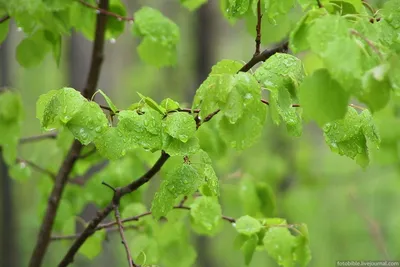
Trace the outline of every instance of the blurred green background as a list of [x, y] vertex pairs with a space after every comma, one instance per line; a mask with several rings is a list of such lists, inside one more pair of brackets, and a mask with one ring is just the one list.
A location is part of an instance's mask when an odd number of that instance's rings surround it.
[[[364, 170], [352, 160], [332, 153], [324, 141], [322, 130], [310, 122], [305, 122], [303, 135], [299, 138], [288, 136], [285, 127], [279, 127], [268, 121], [260, 141], [250, 149], [240, 153], [226, 148], [222, 143], [202, 144], [208, 146], [221, 186], [221, 202], [224, 215], [236, 217], [246, 214], [249, 201], [246, 191], [248, 181], [266, 182], [274, 192], [276, 206], [273, 216], [286, 218], [289, 223], [306, 223], [309, 227], [312, 256], [311, 267], [334, 266], [337, 260], [400, 260], [400, 161], [398, 143], [400, 139], [399, 122], [399, 99], [395, 98], [387, 108], [374, 116], [383, 141], [380, 150], [370, 151], [372, 160], [370, 166]], [[174, 67], [159, 69], [143, 64], [138, 57], [136, 47], [139, 41], [131, 36], [128, 23], [125, 33], [114, 42], [107, 42], [99, 87], [107, 93], [118, 107], [122, 109], [139, 100], [137, 91], [158, 101], [170, 97], [189, 108], [195, 91], [208, 74], [212, 65], [222, 59], [249, 60], [254, 52], [254, 31], [242, 21], [231, 23], [222, 16], [218, 1], [211, 1], [192, 14], [175, 0], [157, 1], [125, 1], [130, 14], [145, 4], [159, 9], [178, 24], [181, 30], [178, 65]], [[15, 47], [24, 35], [12, 24], [7, 41], [0, 46], [1, 85], [14, 88], [21, 92], [25, 111], [23, 136], [37, 135], [41, 133], [39, 122], [35, 117], [35, 104], [40, 94], [67, 86], [81, 89], [85, 83], [91, 52], [91, 43], [77, 33], [64, 40], [64, 52], [61, 64], [58, 68], [50, 55], [39, 67], [28, 69], [21, 68], [15, 60]], [[37, 188], [44, 178], [40, 173], [33, 171], [30, 179], [26, 181], [7, 180], [3, 167], [0, 192], [2, 198], [0, 223], [2, 244], [0, 266], [26, 266], [35, 241], [40, 223], [38, 201], [44, 198]], [[223, 231], [213, 237], [200, 237], [193, 233], [189, 234], [198, 254], [195, 267], [225, 267], [244, 266], [243, 255], [232, 247], [236, 234], [232, 226], [225, 222]], [[19, 148], [19, 155], [55, 172], [63, 156], [53, 139], [24, 145]], [[118, 235], [110, 235], [108, 241], [103, 241], [103, 252], [91, 262], [82, 256], [77, 256], [73, 266], [125, 266], [125, 256]], [[264, 49], [282, 40], [301, 16], [301, 11], [296, 9], [288, 16], [283, 16], [275, 21], [264, 21], [262, 31]], [[47, 255], [45, 266], [55, 266], [68, 247], [62, 242], [53, 242]], [[277, 266], [264, 252], [256, 252], [251, 266]], [[322, 65], [313, 54], [299, 54], [308, 72]], [[147, 207], [159, 182], [157, 178], [151, 181], [150, 189], [144, 196]], [[94, 215], [94, 208], [85, 211], [86, 221]], [[369, 1], [377, 8], [385, 1]], [[208, 127], [213, 128], [211, 120]]]

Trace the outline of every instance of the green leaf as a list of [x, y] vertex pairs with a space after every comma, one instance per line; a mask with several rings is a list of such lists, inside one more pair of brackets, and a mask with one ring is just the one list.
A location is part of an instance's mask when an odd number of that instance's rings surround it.
[[229, 17], [239, 17], [245, 14], [249, 8], [250, 6], [250, 0], [228, 0], [228, 4], [227, 13]]
[[31, 176], [31, 169], [28, 167], [27, 167], [25, 163], [21, 162], [22, 163], [15, 164], [10, 167], [9, 172], [10, 176], [14, 179], [20, 181], [24, 181], [28, 180]]
[[191, 11], [193, 11], [198, 8], [202, 5], [208, 2], [206, 1], [208, 0], [180, 0], [180, 3], [185, 7]]
[[203, 118], [215, 111], [219, 108], [221, 103], [226, 103], [228, 96], [232, 89], [234, 85], [234, 74], [244, 65], [236, 61], [228, 60], [222, 60], [212, 67], [211, 72], [205, 81], [204, 81], [196, 92], [195, 98], [193, 104], [193, 108], [199, 108], [202, 110], [199, 114], [200, 117]]
[[9, 26], [10, 20], [9, 20], [2, 22], [0, 25], [0, 44], [5, 40], [8, 34], [9, 30]]
[[260, 81], [262, 85], [266, 87], [266, 89], [270, 91], [270, 107], [271, 115], [275, 123], [279, 125], [280, 116], [287, 125], [288, 130], [292, 135], [299, 136], [301, 133], [301, 120], [297, 114], [295, 109], [292, 105], [292, 99], [297, 99], [297, 94], [296, 89], [303, 79], [305, 74], [302, 62], [297, 58], [293, 56], [285, 54], [277, 53], [271, 57], [258, 68], [255, 73], [256, 79]]
[[129, 143], [125, 142], [123, 135], [119, 128], [112, 127], [108, 127], [105, 132], [98, 136], [94, 141], [94, 143], [99, 153], [103, 156], [111, 160], [115, 160], [125, 155], [127, 151], [132, 148]]
[[[84, 103], [87, 103], [87, 101], [79, 92], [72, 88], [68, 88], [66, 87], [56, 92], [52, 91], [48, 92], [46, 95], [40, 98], [37, 103], [37, 116], [41, 121], [42, 126], [46, 129], [57, 127], [61, 124], [65, 124], [69, 122], [75, 114], [77, 114]], [[42, 105], [45, 105], [44, 109], [43, 109]], [[43, 113], [43, 117], [41, 116]]]
[[[272, 1], [266, 0], [265, 2], [264, 0], [265, 9], [267, 12], [268, 16], [272, 19], [279, 15], [283, 14], [287, 14], [294, 6], [295, 4], [295, 0], [290, 0]], [[253, 6], [254, 6], [257, 1], [253, 1]]]
[[[346, 20], [342, 17], [338, 15], [326, 15], [322, 17], [317, 19], [316, 19], [309, 30], [308, 34], [307, 39], [312, 51], [317, 54], [323, 54], [327, 49], [328, 43], [334, 40], [338, 39], [342, 37], [344, 38], [349, 37], [349, 30], [347, 27]], [[339, 46], [342, 48], [344, 46]]]
[[339, 154], [355, 159], [358, 164], [365, 167], [369, 164], [369, 153], [367, 143], [367, 139], [371, 140], [374, 145], [379, 144], [380, 140], [376, 129], [373, 123], [369, 112], [365, 111], [359, 115], [355, 109], [349, 108], [347, 113], [344, 119], [329, 123], [324, 126], [324, 131], [325, 139], [331, 150]]
[[[307, 39], [308, 34], [311, 27], [315, 19], [316, 19], [322, 15], [326, 12], [322, 9], [317, 9], [315, 10], [311, 10], [303, 16], [303, 18], [298, 22], [293, 30], [290, 34], [289, 44], [290, 48], [293, 52], [294, 53], [298, 53], [302, 51], [307, 50], [310, 46]], [[314, 3], [316, 1], [313, 1], [313, 5]]]
[[[337, 38], [327, 43], [326, 50], [320, 54], [326, 67], [333, 78], [337, 80], [337, 82], [341, 84], [342, 88], [346, 89], [348, 91], [355, 91], [359, 90], [360, 84], [360, 79], [362, 74], [361, 57], [361, 51], [359, 47], [354, 39], [346, 38]], [[347, 64], [343, 64], [344, 61]]]
[[292, 236], [290, 232], [287, 228], [283, 227], [271, 227], [265, 234], [263, 240], [264, 245], [270, 257], [274, 259], [280, 266], [286, 267], [290, 267], [294, 266], [295, 261], [293, 257], [293, 251], [295, 244], [296, 240], [294, 236]]
[[256, 219], [247, 215], [245, 216], [243, 216], [236, 220], [236, 222], [235, 226], [238, 233], [250, 236], [259, 232], [262, 228], [262, 226], [260, 222]]
[[171, 114], [167, 116], [164, 123], [164, 127], [167, 134], [168, 134], [172, 137], [181, 141], [185, 143], [191, 138], [194, 136], [196, 129], [196, 124], [194, 119], [190, 114], [182, 112], [177, 112]]
[[200, 190], [203, 195], [208, 196], [219, 196], [219, 181], [213, 168], [211, 165], [206, 165], [205, 170], [204, 168], [205, 182]]
[[387, 1], [384, 5], [384, 6], [380, 13], [381, 13], [384, 19], [395, 29], [396, 29], [400, 28], [400, 1], [398, 0], [390, 0], [392, 1]]
[[179, 103], [169, 98], [165, 98], [167, 99], [162, 100], [160, 104], [160, 106], [166, 110], [168, 112], [179, 109], [180, 107]]
[[148, 211], [147, 210], [146, 206], [141, 203], [130, 203], [122, 210], [121, 215], [122, 218], [126, 218], [139, 215], [144, 213]]
[[241, 248], [245, 258], [245, 263], [247, 267], [251, 262], [252, 258], [257, 246], [258, 242], [258, 236], [256, 235], [251, 235], [246, 241]]
[[[81, 32], [87, 39], [92, 41], [94, 38], [96, 19], [96, 11], [92, 10], [81, 3], [77, 2], [71, 2], [70, 5], [69, 19], [71, 26], [75, 28], [75, 30]], [[94, 6], [97, 4], [95, 0], [86, 0], [86, 4], [87, 3]]]
[[18, 45], [16, 49], [16, 58], [19, 64], [24, 67], [27, 68], [33, 67], [39, 65], [43, 60], [46, 55], [51, 49], [51, 45], [45, 37], [45, 33], [43, 30], [39, 30], [32, 35], [22, 40]]
[[98, 90], [97, 92], [99, 92], [104, 98], [106, 102], [110, 108], [113, 112], [113, 113], [117, 113], [118, 109], [112, 101], [102, 90]]
[[126, 138], [128, 143], [134, 143], [148, 150], [155, 151], [161, 149], [162, 143], [161, 129], [162, 121], [162, 115], [158, 112], [153, 109], [147, 107], [142, 110], [143, 114], [136, 111], [126, 110], [118, 113], [118, 120], [119, 118], [118, 128], [124, 138]]
[[192, 225], [196, 232], [209, 235], [214, 235], [217, 231], [222, 219], [221, 207], [218, 202], [215, 198], [203, 196], [195, 199], [195, 201], [191, 204], [191, 208], [190, 212]]
[[5, 123], [9, 123], [14, 122], [20, 120], [22, 120], [23, 116], [23, 110], [21, 97], [19, 93], [9, 90], [5, 90], [4, 92], [0, 92], [0, 122]]
[[79, 250], [79, 253], [85, 256], [90, 260], [94, 259], [97, 255], [99, 255], [102, 250], [102, 243], [106, 236], [106, 234], [105, 230], [99, 230], [101, 231], [97, 231], [86, 240]]
[[191, 138], [185, 143], [166, 134], [163, 135], [162, 149], [171, 156], [182, 156], [191, 155], [199, 151], [200, 147], [198, 138], [194, 136], [194, 137]]
[[299, 89], [301, 107], [303, 108], [305, 116], [314, 120], [320, 125], [336, 120], [341, 119], [346, 115], [349, 98], [349, 94], [334, 80], [330, 76], [326, 69], [319, 69], [310, 76], [306, 77]]
[[245, 213], [251, 216], [256, 217], [269, 217], [273, 215], [275, 210], [275, 198], [272, 190], [269, 185], [263, 182], [257, 182], [252, 179], [248, 177], [244, 177], [240, 182], [239, 194], [240, 196], [242, 205]]
[[165, 115], [166, 110], [155, 102], [154, 100], [149, 97], [145, 97], [145, 96], [139, 93], [138, 94], [145, 103], [150, 107], [158, 112], [163, 115]]
[[359, 92], [358, 97], [362, 102], [366, 103], [373, 113], [380, 110], [386, 106], [390, 99], [392, 88], [392, 84], [388, 75], [390, 70], [389, 66], [385, 65], [379, 65], [368, 71], [363, 75], [362, 79], [362, 83], [363, 91]]
[[79, 112], [73, 115], [73, 117], [67, 122], [66, 127], [69, 129], [76, 139], [80, 141], [83, 145], [87, 145], [92, 142], [101, 135], [107, 131], [108, 127], [108, 121], [105, 115], [102, 110], [97, 103], [93, 102], [84, 102], [84, 104], [79, 108]]
[[[125, 28], [125, 21], [120, 20], [117, 18], [113, 16], [109, 16], [107, 19], [106, 35], [106, 39], [114, 39], [118, 37], [118, 36], [122, 34]], [[122, 0], [111, 0], [110, 3], [109, 7], [109, 11], [122, 17], [126, 17], [126, 9], [124, 5], [121, 1]]]
[[261, 134], [264, 124], [266, 117], [266, 106], [262, 103], [257, 101], [252, 104], [248, 106], [244, 112], [244, 116], [237, 120], [235, 124], [231, 124], [228, 118], [224, 116], [219, 123], [219, 127], [221, 135], [227, 143], [232, 147], [238, 150], [242, 150], [251, 146], [258, 140]]
[[301, 234], [295, 237], [295, 241], [293, 254], [294, 260], [298, 262], [301, 267], [306, 267], [310, 261], [311, 259], [311, 252], [309, 246], [309, 239], [307, 226], [305, 224], [301, 224], [300, 229]]
[[183, 163], [168, 173], [166, 177], [162, 182], [159, 190], [155, 195], [152, 205], [151, 210], [155, 218], [159, 218], [166, 215], [173, 207], [174, 201], [180, 196], [185, 196], [193, 194], [204, 182], [203, 173], [205, 171], [191, 164]]
[[149, 7], [143, 7], [134, 14], [135, 22], [132, 29], [135, 36], [144, 38], [138, 48], [138, 53], [142, 60], [157, 67], [173, 65], [176, 63], [176, 47], [180, 39], [179, 27], [169, 19], [162, 15], [162, 13]]

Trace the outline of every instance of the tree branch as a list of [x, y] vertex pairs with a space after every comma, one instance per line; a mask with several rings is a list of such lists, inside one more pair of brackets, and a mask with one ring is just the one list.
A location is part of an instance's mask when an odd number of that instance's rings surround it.
[[266, 60], [276, 53], [287, 53], [288, 49], [288, 43], [287, 41], [272, 49], [267, 49], [262, 52], [258, 55], [252, 57], [252, 59], [241, 68], [238, 72], [245, 72], [249, 71], [252, 67], [256, 65], [257, 63], [262, 62]]
[[[78, 159], [82, 146], [79, 141], [75, 140], [72, 145], [57, 174], [53, 188], [49, 198], [46, 211], [41, 226], [34, 249], [29, 262], [29, 267], [40, 267], [42, 263], [50, 241], [51, 232], [63, 191], [68, 180], [68, 177], [73, 167], [76, 160]], [[91, 63], [86, 85], [82, 93], [85, 98], [89, 99], [96, 89], [103, 59], [105, 32], [107, 20], [107, 16], [103, 14], [98, 14], [96, 20], [96, 29], [91, 60]], [[99, 6], [102, 9], [107, 10], [109, 5], [109, 0], [101, 0]]]
[[24, 137], [19, 140], [19, 144], [24, 144], [32, 142], [40, 141], [48, 139], [55, 139], [57, 136], [57, 132], [51, 132], [49, 133], [38, 135], [28, 137]]
[[125, 195], [134, 191], [147, 182], [158, 172], [168, 159], [169, 155], [163, 151], [162, 151], [161, 155], [152, 168], [148, 170], [145, 174], [126, 186], [121, 188], [116, 188], [112, 201], [100, 212], [98, 212], [97, 216], [90, 222], [86, 228], [75, 241], [59, 264], [58, 267], [63, 267], [67, 266], [72, 262], [75, 255], [81, 246], [83, 245], [87, 238], [91, 236], [97, 229], [97, 227], [105, 217], [107, 217], [114, 208], [114, 203], [119, 203], [119, 200]]
[[56, 179], [56, 175], [52, 172], [42, 167], [31, 161], [20, 158], [16, 158], [18, 159], [16, 160], [18, 163], [22, 163], [27, 165], [31, 167], [35, 170], [42, 173], [47, 175], [50, 176], [53, 181]]
[[10, 19], [10, 16], [8, 15], [6, 15], [1, 18], [0, 19], [0, 23], [2, 23]]
[[261, 36], [261, 30], [262, 16], [263, 16], [261, 12], [261, 0], [258, 0], [257, 5], [257, 16], [256, 33], [256, 37], [255, 41], [256, 45], [255, 52], [253, 56], [254, 57], [258, 56], [260, 54]]
[[126, 253], [129, 266], [130, 267], [137, 267], [137, 266], [134, 262], [127, 243], [125, 237], [123, 224], [121, 222], [119, 210], [117, 204], [114, 205], [114, 210], [116, 222], [118, 226], [119, 231], [122, 241], [122, 243], [124, 246]]
[[108, 166], [109, 161], [108, 160], [104, 160], [90, 167], [83, 175], [79, 176], [69, 179], [69, 182], [80, 185], [84, 185], [93, 175], [99, 172]]
[[114, 17], [121, 21], [129, 21], [133, 22], [134, 20], [134, 18], [132, 17], [125, 17], [115, 13], [111, 12], [106, 9], [95, 6], [88, 3], [83, 0], [78, 0], [81, 4], [85, 6], [95, 10], [102, 14], [109, 16]]
[[319, 8], [323, 8], [324, 7], [320, 0], [317, 0], [317, 3]]

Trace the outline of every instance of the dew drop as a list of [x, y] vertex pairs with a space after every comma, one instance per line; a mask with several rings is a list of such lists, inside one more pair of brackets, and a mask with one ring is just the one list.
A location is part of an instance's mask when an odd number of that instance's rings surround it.
[[22, 32], [22, 28], [20, 27], [19, 27], [15, 30], [18, 32]]

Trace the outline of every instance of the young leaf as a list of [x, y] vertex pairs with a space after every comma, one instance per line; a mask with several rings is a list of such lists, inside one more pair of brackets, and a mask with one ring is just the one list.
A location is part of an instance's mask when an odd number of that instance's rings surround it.
[[192, 137], [185, 143], [178, 139], [176, 139], [167, 134], [163, 134], [162, 149], [171, 156], [182, 156], [191, 155], [199, 151], [200, 147], [199, 143], [199, 139], [196, 136]]
[[168, 173], [166, 177], [162, 182], [159, 190], [156, 194], [152, 203], [151, 209], [154, 217], [158, 219], [159, 218], [166, 215], [173, 207], [174, 201], [180, 196], [185, 196], [193, 194], [200, 186], [204, 181], [203, 174], [204, 170], [198, 168], [190, 164], [184, 163], [177, 167]]
[[159, 150], [162, 145], [161, 126], [162, 122], [162, 118], [161, 114], [153, 109], [147, 107], [143, 109], [142, 108], [143, 114], [140, 114], [136, 111], [127, 110], [119, 112], [118, 115], [119, 122], [117, 127], [121, 133], [128, 143], [134, 143], [146, 149], [153, 151]]
[[235, 226], [238, 233], [250, 236], [259, 232], [262, 228], [262, 226], [260, 222], [256, 219], [247, 215], [245, 216], [243, 216], [236, 220], [236, 224]]
[[234, 74], [244, 65], [236, 61], [228, 60], [222, 60], [212, 67], [212, 71], [196, 92], [195, 98], [193, 104], [193, 108], [201, 108], [201, 112], [199, 114], [200, 117], [203, 118], [215, 111], [219, 108], [221, 103], [226, 103], [228, 96], [232, 89], [234, 85]]
[[349, 108], [347, 113], [344, 119], [329, 123], [324, 126], [324, 131], [325, 139], [331, 150], [340, 154], [341, 155], [345, 155], [353, 159], [355, 159], [358, 164], [365, 167], [369, 164], [369, 154], [367, 142], [367, 138], [371, 140], [373, 144], [377, 145], [380, 141], [376, 129], [372, 123], [372, 121], [369, 111], [364, 111], [360, 116], [355, 109]]
[[167, 99], [162, 100], [160, 104], [160, 106], [166, 110], [168, 112], [179, 109], [180, 107], [179, 103], [169, 98], [165, 98]]
[[258, 236], [254, 234], [255, 235], [251, 235], [244, 243], [241, 249], [243, 253], [245, 258], [245, 263], [247, 267], [251, 262], [253, 255], [257, 247], [258, 241]]
[[191, 11], [193, 11], [195, 10], [205, 3], [207, 3], [207, 0], [180, 0], [181, 4], [185, 7]]
[[203, 234], [212, 235], [216, 233], [221, 222], [221, 208], [218, 202], [215, 198], [203, 196], [195, 199], [195, 201], [191, 204], [191, 208], [190, 212], [192, 225], [196, 232]]
[[228, 144], [238, 150], [242, 150], [251, 146], [257, 141], [261, 134], [264, 124], [266, 117], [266, 106], [259, 101], [255, 101], [248, 105], [243, 112], [243, 116], [234, 123], [236, 124], [232, 124], [226, 116], [221, 119], [219, 124], [219, 128], [221, 135]]
[[400, 28], [400, 1], [398, 0], [390, 0], [385, 3], [383, 8], [381, 12], [380, 12], [385, 20], [395, 29], [396, 29]]
[[250, 4], [250, 0], [228, 0], [228, 4], [227, 13], [229, 17], [239, 17], [245, 14], [249, 8]]
[[127, 150], [131, 149], [130, 143], [126, 143], [123, 137], [123, 133], [118, 128], [114, 127], [108, 127], [105, 131], [94, 140], [94, 144], [95, 144], [98, 151], [101, 155], [111, 160], [118, 159], [126, 154]]
[[181, 112], [177, 112], [169, 115], [165, 118], [164, 126], [166, 133], [170, 135], [172, 137], [181, 141], [185, 143], [191, 138], [194, 136], [196, 129], [196, 124], [194, 119], [190, 114]]
[[145, 96], [137, 92], [138, 94], [145, 103], [150, 107], [155, 110], [159, 112], [160, 114], [165, 115], [166, 110], [155, 102], [154, 100], [149, 97], [145, 97]]
[[270, 227], [264, 236], [263, 241], [265, 248], [270, 256], [272, 258], [281, 266], [285, 267], [289, 267], [294, 266], [295, 260], [293, 256], [293, 251], [295, 244], [296, 240], [294, 236], [292, 236], [290, 232], [287, 228], [283, 227]]
[[6, 39], [9, 29], [9, 24], [10, 20], [9, 20], [2, 22], [0, 25], [0, 44]]
[[98, 90], [98, 91], [104, 98], [106, 102], [110, 108], [113, 112], [113, 113], [117, 113], [118, 109], [114, 104], [110, 98], [101, 90]]
[[32, 35], [22, 40], [19, 44], [16, 49], [16, 58], [19, 64], [24, 67], [28, 68], [36, 66], [40, 64], [46, 55], [50, 50], [51, 46], [47, 39], [45, 38], [45, 34], [43, 30], [39, 30]]
[[334, 80], [330, 76], [326, 69], [319, 69], [310, 76], [306, 77], [299, 89], [299, 93], [300, 103], [306, 117], [314, 119], [321, 126], [329, 122], [336, 120], [341, 119], [346, 115], [349, 98], [349, 94]]
[[66, 126], [71, 132], [77, 140], [79, 140], [82, 144], [86, 145], [94, 141], [98, 137], [104, 133], [108, 128], [108, 121], [105, 115], [97, 103], [93, 102], [86, 102], [79, 108], [79, 112], [73, 115], [71, 119], [67, 122]]
[[31, 176], [31, 169], [24, 163], [19, 163], [11, 166], [9, 170], [9, 173], [12, 178], [19, 181], [24, 181], [30, 178]]
[[162, 15], [162, 13], [149, 7], [143, 7], [134, 14], [135, 22], [133, 25], [133, 35], [144, 38], [138, 48], [138, 53], [142, 60], [157, 67], [173, 65], [176, 63], [176, 47], [180, 39], [179, 29], [176, 24], [169, 19]]
[[106, 234], [105, 230], [99, 230], [101, 231], [97, 231], [87, 239], [79, 250], [79, 253], [85, 256], [89, 259], [91, 260], [93, 259], [101, 252], [102, 248], [102, 243], [106, 236]]

